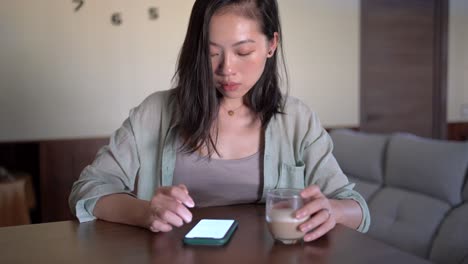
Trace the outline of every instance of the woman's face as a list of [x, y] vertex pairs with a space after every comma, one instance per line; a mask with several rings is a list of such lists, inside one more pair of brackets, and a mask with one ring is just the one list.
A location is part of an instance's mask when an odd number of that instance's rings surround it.
[[271, 57], [277, 44], [277, 36], [273, 41], [268, 41], [267, 37], [263, 34], [257, 21], [242, 16], [235, 13], [229, 12], [213, 16], [210, 23], [210, 53], [215, 85], [225, 98], [233, 99], [242, 98], [253, 86], [258, 80], [263, 72], [267, 58]]

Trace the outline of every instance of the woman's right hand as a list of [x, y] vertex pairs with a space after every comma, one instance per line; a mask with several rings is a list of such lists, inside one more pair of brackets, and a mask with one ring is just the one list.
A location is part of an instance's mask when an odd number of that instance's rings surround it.
[[195, 205], [193, 200], [190, 196], [187, 187], [181, 184], [177, 186], [159, 187], [150, 202], [150, 220], [149, 229], [154, 232], [167, 232], [172, 230], [173, 226], [179, 227], [186, 223], [192, 222], [192, 214], [186, 207], [192, 208]]

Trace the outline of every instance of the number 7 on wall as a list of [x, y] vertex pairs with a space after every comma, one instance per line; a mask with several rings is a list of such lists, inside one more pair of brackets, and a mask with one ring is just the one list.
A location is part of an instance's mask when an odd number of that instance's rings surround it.
[[75, 12], [79, 11], [79, 9], [81, 9], [84, 3], [84, 0], [72, 0], [72, 2], [77, 4], [77, 5], [74, 10], [75, 10]]

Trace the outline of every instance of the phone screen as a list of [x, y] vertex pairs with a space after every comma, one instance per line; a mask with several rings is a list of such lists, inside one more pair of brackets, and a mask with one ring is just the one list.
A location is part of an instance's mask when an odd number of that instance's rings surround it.
[[224, 238], [235, 222], [235, 220], [229, 219], [202, 219], [186, 234], [185, 238], [203, 238], [220, 239]]

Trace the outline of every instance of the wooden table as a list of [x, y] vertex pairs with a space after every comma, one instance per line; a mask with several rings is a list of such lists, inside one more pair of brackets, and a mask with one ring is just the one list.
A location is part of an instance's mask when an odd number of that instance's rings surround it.
[[[275, 244], [267, 229], [265, 222], [264, 206], [256, 205], [217, 207], [193, 209], [194, 219], [191, 223], [168, 233], [152, 233], [145, 229], [100, 221], [96, 221], [80, 224], [76, 221], [71, 221], [42, 224], [0, 228], [0, 263], [110, 263], [114, 264], [121, 263], [215, 263], [219, 264], [230, 263], [242, 264], [253, 263], [397, 263], [430, 263], [425, 260], [404, 252], [343, 226], [338, 226], [330, 233], [317, 241], [294, 245]], [[200, 218], [231, 218], [239, 220], [239, 227], [228, 244], [223, 247], [186, 246], [181, 242], [184, 235]]]

